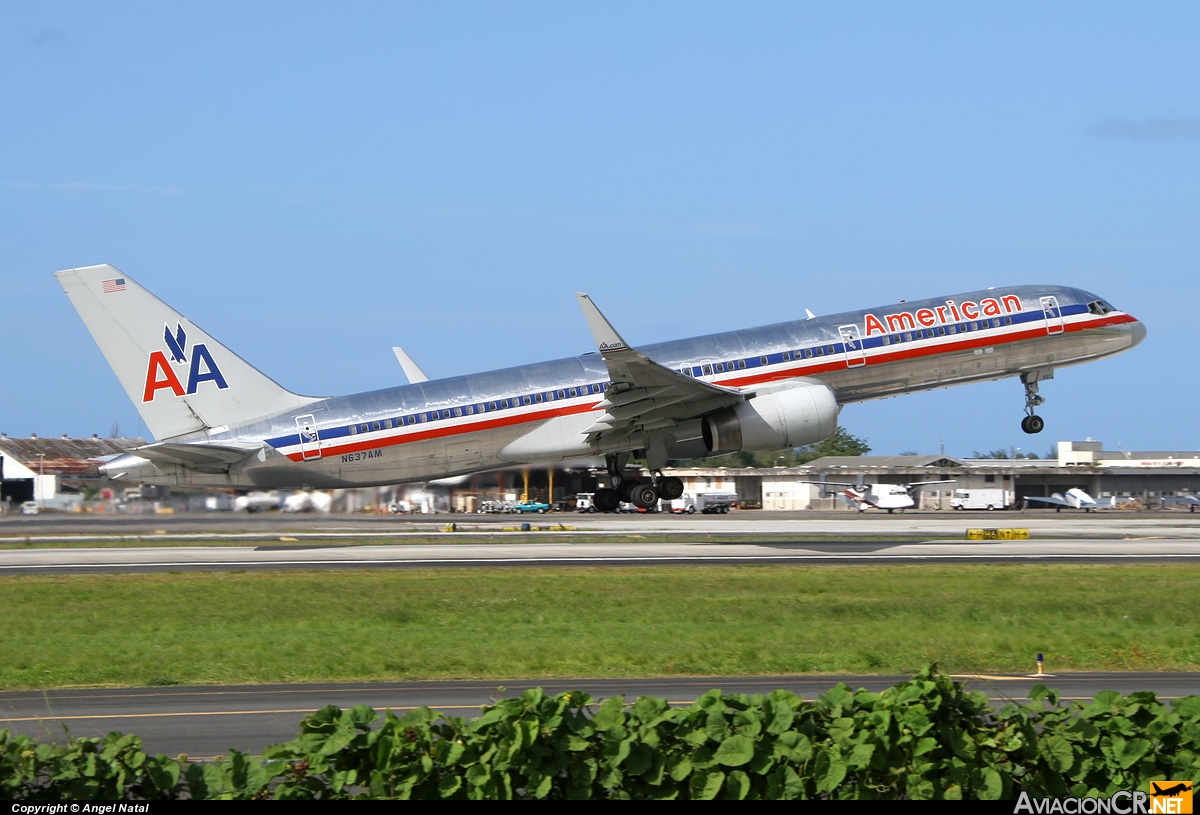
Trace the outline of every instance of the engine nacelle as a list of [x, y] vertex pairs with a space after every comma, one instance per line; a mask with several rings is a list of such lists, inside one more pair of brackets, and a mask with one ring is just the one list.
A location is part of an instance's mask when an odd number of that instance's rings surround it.
[[823, 383], [809, 379], [807, 384], [757, 395], [742, 403], [705, 417], [702, 422], [703, 441], [710, 455], [742, 451], [773, 451], [816, 443], [833, 435], [837, 428], [838, 407], [834, 391]]

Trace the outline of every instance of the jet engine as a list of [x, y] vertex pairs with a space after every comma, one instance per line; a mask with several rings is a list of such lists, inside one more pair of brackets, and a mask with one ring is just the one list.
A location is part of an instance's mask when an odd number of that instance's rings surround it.
[[807, 380], [806, 384], [756, 395], [737, 405], [709, 415], [702, 419], [702, 435], [705, 447], [710, 455], [742, 451], [771, 451], [811, 444], [828, 438], [836, 431], [839, 408], [833, 390], [827, 385], [815, 380]]

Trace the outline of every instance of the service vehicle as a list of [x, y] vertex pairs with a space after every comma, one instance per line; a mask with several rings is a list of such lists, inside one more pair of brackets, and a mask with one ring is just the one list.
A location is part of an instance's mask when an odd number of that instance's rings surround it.
[[670, 512], [678, 514], [682, 513], [693, 514], [698, 511], [707, 514], [724, 514], [737, 505], [738, 499], [736, 493], [722, 492], [700, 493], [696, 494], [685, 492], [681, 497], [673, 500], [670, 505]]
[[1013, 504], [1013, 492], [997, 488], [985, 488], [981, 489], [955, 489], [949, 505], [956, 510], [994, 510], [1005, 509]]

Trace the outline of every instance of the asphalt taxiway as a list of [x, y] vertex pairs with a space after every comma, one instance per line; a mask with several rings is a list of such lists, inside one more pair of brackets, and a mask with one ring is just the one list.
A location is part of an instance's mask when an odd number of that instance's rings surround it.
[[[178, 687], [0, 692], [0, 727], [45, 741], [62, 742], [67, 732], [76, 737], [99, 737], [113, 731], [140, 735], [146, 752], [205, 757], [227, 754], [230, 748], [257, 754], [270, 745], [294, 739], [304, 716], [330, 703], [343, 708], [365, 703], [381, 713], [388, 708], [398, 713], [423, 705], [451, 716], [470, 717], [491, 701], [516, 696], [529, 687], [541, 687], [548, 693], [582, 690], [599, 699], [622, 694], [629, 702], [642, 695], [662, 697], [674, 704], [688, 704], [710, 689], [749, 694], [788, 689], [809, 700], [841, 683], [878, 692], [908, 678], [904, 676], [780, 676], [772, 677], [731, 677], [624, 679], [579, 679], [240, 686]], [[1200, 673], [1167, 674], [1094, 673], [1057, 676], [956, 676], [973, 690], [984, 690], [995, 704], [1024, 699], [1037, 682], [1057, 689], [1064, 698], [1089, 700], [1102, 689], [1127, 693], [1150, 690], [1163, 700], [1200, 693]]]

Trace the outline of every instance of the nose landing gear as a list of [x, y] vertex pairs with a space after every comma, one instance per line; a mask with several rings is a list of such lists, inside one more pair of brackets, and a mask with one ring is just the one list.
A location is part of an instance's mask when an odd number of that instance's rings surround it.
[[1025, 391], [1025, 411], [1027, 415], [1021, 420], [1021, 429], [1028, 434], [1038, 434], [1044, 429], [1045, 421], [1035, 413], [1035, 408], [1045, 403], [1045, 398], [1038, 394], [1039, 386], [1038, 386], [1039, 379], [1051, 378], [1041, 371], [1036, 370], [1021, 374], [1021, 378]]

